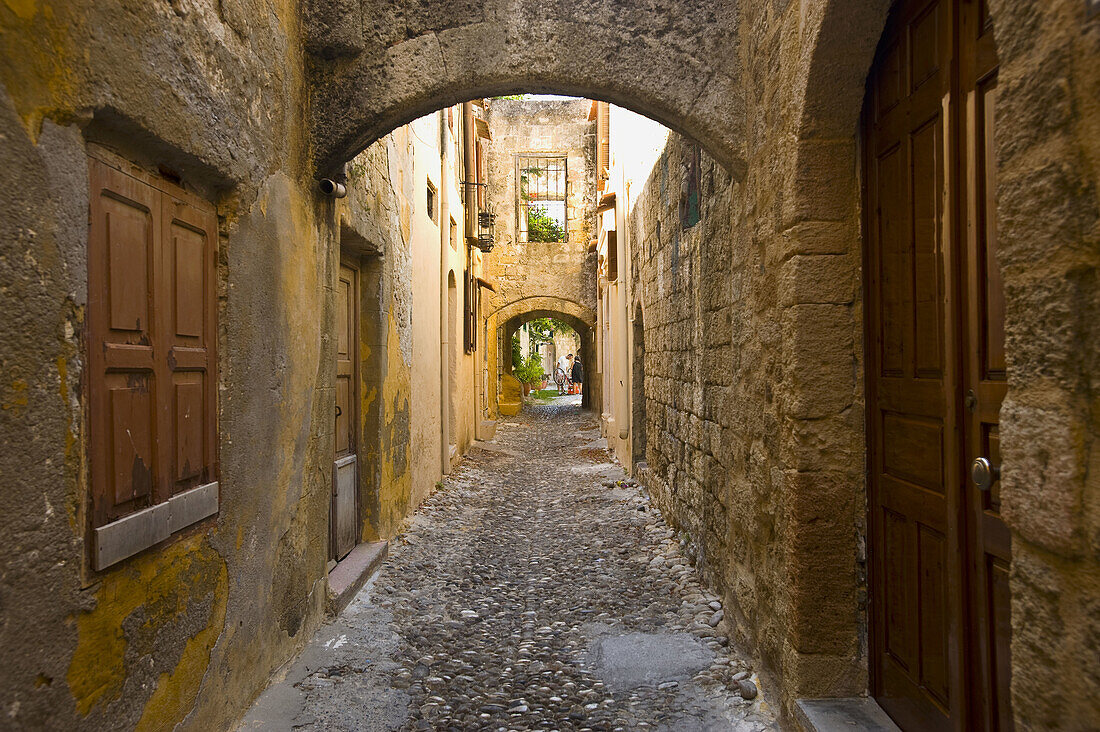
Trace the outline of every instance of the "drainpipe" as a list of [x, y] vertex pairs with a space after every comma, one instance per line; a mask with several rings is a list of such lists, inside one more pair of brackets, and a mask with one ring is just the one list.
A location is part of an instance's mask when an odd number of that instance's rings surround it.
[[448, 148], [446, 114], [446, 109], [439, 111], [438, 117], [440, 130], [439, 139], [440, 148], [439, 209], [440, 251], [440, 334], [441, 344], [440, 377], [441, 399], [440, 407], [441, 423], [441, 465], [442, 475], [451, 473], [451, 428], [450, 419], [452, 406], [450, 402], [450, 388], [449, 299], [449, 255], [450, 213], [449, 209]]
[[628, 352], [627, 319], [627, 284], [630, 273], [630, 264], [626, 258], [628, 230], [626, 219], [625, 182], [620, 176], [619, 194], [615, 198], [615, 216], [618, 275], [616, 284], [617, 306], [617, 318], [620, 326], [616, 335], [616, 349], [622, 369], [621, 378], [617, 378], [617, 392], [616, 407], [620, 413], [617, 417], [619, 428], [619, 438], [624, 440], [629, 436], [630, 418], [628, 413], [627, 375], [629, 371], [630, 356]]
[[[477, 245], [478, 227], [477, 187], [475, 183], [477, 178], [475, 150], [474, 143], [475, 139], [473, 105], [470, 101], [462, 103], [462, 140], [463, 162], [462, 178], [464, 182], [463, 189], [465, 251], [469, 252], [471, 247]], [[482, 391], [483, 406], [474, 405], [475, 424], [480, 424], [481, 420], [488, 417], [489, 391], [489, 377], [488, 364], [485, 364]], [[480, 317], [480, 307], [472, 315], [476, 322]], [[474, 301], [479, 302], [480, 295], [479, 286], [475, 284], [475, 290], [478, 294]], [[475, 346], [475, 380], [477, 367], [476, 350]], [[467, 260], [472, 262], [475, 258], [467, 256]]]

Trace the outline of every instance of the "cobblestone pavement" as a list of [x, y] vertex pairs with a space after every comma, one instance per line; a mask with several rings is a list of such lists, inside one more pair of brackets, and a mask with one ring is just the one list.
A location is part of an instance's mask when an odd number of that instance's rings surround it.
[[494, 442], [479, 444], [410, 520], [407, 530], [393, 542], [383, 568], [334, 622], [322, 628], [282, 679], [263, 693], [240, 729], [485, 730], [550, 729], [573, 730], [760, 730], [777, 728], [747, 663], [728, 648], [719, 600], [699, 584], [674, 535], [635, 484], [609, 458], [594, 417], [577, 409], [578, 398], [563, 398], [500, 424]]

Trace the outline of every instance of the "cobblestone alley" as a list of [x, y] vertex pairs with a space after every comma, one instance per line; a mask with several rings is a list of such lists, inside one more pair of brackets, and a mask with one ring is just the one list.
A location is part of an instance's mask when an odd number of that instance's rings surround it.
[[594, 417], [579, 410], [579, 396], [532, 409], [500, 425], [496, 439], [475, 449], [413, 517], [407, 530], [392, 543], [383, 567], [338, 619], [320, 630], [297, 661], [256, 702], [240, 729], [573, 729], [762, 730], [776, 727], [764, 694], [758, 694], [752, 669], [728, 646], [720, 603], [697, 581], [674, 536], [638, 486], [609, 460]]

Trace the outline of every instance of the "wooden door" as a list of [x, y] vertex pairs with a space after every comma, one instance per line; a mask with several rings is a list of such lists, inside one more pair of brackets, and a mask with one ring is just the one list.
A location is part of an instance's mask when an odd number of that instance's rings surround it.
[[358, 484], [357, 436], [358, 432], [358, 368], [359, 364], [358, 341], [358, 311], [359, 307], [358, 288], [358, 270], [346, 263], [340, 266], [337, 291], [337, 345], [336, 368], [335, 451], [332, 510], [332, 558], [340, 560], [357, 544], [358, 530], [357, 490]]
[[[963, 105], [960, 155], [965, 155], [964, 176], [966, 236], [965, 291], [967, 347], [964, 352], [963, 414], [966, 440], [966, 465], [972, 466], [975, 460], [984, 457], [997, 472], [1001, 462], [999, 446], [999, 412], [1007, 389], [1004, 326], [1005, 307], [1000, 272], [995, 253], [997, 230], [995, 195], [996, 170], [993, 137], [998, 66], [991, 19], [985, 2], [967, 2], [961, 6], [959, 51], [960, 95]], [[972, 728], [993, 730], [1011, 729], [1009, 644], [1011, 635], [1009, 586], [1010, 534], [1000, 515], [1000, 480], [992, 475], [988, 486], [967, 480], [966, 491], [970, 565], [970, 611]]]
[[872, 605], [872, 691], [885, 710], [905, 729], [991, 729], [1007, 719], [1008, 534], [997, 515], [999, 486], [980, 492], [968, 478], [971, 461], [980, 454], [998, 464], [996, 423], [1004, 387], [1003, 302], [993, 249], [996, 229], [993, 201], [992, 115], [996, 65], [989, 28], [979, 0], [903, 0], [893, 8], [869, 81], [864, 113], [865, 217], [865, 271]]
[[912, 729], [948, 729], [959, 716], [961, 680], [958, 665], [961, 608], [958, 517], [961, 459], [953, 394], [958, 377], [955, 364], [956, 328], [946, 303], [956, 274], [948, 265], [955, 257], [944, 191], [949, 182], [950, 107], [943, 102], [950, 94], [952, 16], [949, 1], [902, 3], [892, 14], [869, 86], [866, 114], [867, 245], [865, 266], [868, 319], [868, 420], [872, 543], [874, 691], [882, 706], [902, 725]]

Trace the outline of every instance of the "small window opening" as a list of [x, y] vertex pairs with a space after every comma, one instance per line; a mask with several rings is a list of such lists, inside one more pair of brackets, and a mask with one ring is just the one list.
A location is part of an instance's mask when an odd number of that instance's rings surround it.
[[434, 222], [438, 223], [437, 198], [437, 188], [428, 180], [426, 191], [426, 205], [429, 218]]
[[529, 242], [567, 242], [567, 159], [563, 156], [554, 157], [540, 156], [517, 156], [518, 227], [521, 240]]

